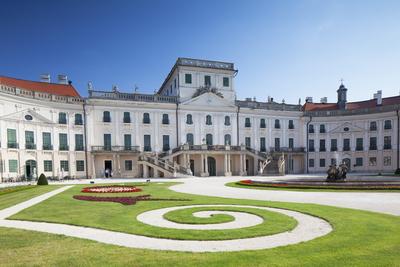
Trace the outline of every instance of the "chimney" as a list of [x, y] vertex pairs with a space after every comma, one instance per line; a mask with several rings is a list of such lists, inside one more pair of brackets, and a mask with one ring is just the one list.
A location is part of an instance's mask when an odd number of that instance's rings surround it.
[[327, 97], [323, 97], [320, 99], [320, 103], [325, 104], [328, 102], [327, 99]]
[[59, 76], [58, 74], [58, 82], [59, 84], [63, 84], [67, 85], [68, 83], [68, 79], [66, 75], [64, 75], [60, 74]]
[[339, 107], [339, 109], [344, 109], [346, 108], [347, 96], [347, 89], [342, 83], [337, 91], [337, 95], [338, 99], [337, 98], [337, 103]]
[[313, 103], [313, 98], [311, 97], [306, 97], [306, 103]]
[[382, 90], [378, 90], [376, 94], [373, 95], [373, 98], [377, 100], [376, 102], [378, 106], [381, 105], [382, 105]]
[[40, 81], [43, 82], [49, 83], [51, 82], [50, 78], [50, 74], [44, 74], [40, 75]]

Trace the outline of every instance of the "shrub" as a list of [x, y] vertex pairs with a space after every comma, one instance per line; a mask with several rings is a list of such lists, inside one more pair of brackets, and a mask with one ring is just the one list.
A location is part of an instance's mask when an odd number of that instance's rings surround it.
[[400, 175], [400, 168], [397, 168], [395, 172], [395, 175]]
[[39, 177], [38, 182], [37, 180], [37, 185], [48, 185], [48, 181], [45, 175], [42, 173]]

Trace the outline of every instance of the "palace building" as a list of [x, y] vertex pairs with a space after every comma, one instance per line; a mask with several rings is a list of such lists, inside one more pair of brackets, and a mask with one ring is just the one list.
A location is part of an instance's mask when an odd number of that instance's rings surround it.
[[352, 172], [392, 172], [399, 168], [399, 118], [400, 96], [383, 98], [381, 90], [377, 92], [372, 99], [359, 102], [347, 102], [347, 88], [342, 83], [337, 91], [338, 97], [336, 103], [327, 103], [326, 98], [316, 104], [308, 97], [304, 105], [296, 104], [278, 103], [269, 97], [265, 102], [254, 99], [237, 100], [235, 86], [236, 70], [233, 63], [185, 58], [178, 59], [156, 94], [122, 93], [116, 86], [110, 91], [97, 90], [88, 84], [88, 97], [81, 97], [66, 76], [60, 75], [57, 83], [52, 83], [49, 76], [43, 76], [40, 82], [0, 76], [0, 169], [2, 182], [33, 178], [42, 173], [51, 178], [83, 178], [104, 177], [106, 171], [114, 177], [167, 177], [187, 175], [204, 176], [259, 175], [260, 163], [271, 158], [271, 163], [263, 170], [263, 174], [326, 172], [329, 165], [345, 162]]

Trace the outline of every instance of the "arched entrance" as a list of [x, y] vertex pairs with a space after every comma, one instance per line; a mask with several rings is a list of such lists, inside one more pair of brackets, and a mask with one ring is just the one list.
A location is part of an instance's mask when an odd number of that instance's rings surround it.
[[349, 172], [351, 169], [351, 159], [347, 158], [345, 158], [344, 160], [343, 158], [343, 162], [347, 167]]
[[37, 165], [35, 160], [27, 160], [25, 163], [25, 177], [28, 179], [32, 179], [37, 171]]
[[209, 176], [216, 176], [216, 160], [212, 157], [207, 157], [208, 170]]

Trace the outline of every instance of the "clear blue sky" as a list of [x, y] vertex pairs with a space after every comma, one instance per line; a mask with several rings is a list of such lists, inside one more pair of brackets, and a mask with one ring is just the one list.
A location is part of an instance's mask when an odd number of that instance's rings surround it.
[[336, 101], [336, 93], [341, 77], [349, 90], [348, 95], [349, 100], [369, 99], [377, 89], [383, 90], [384, 96], [399, 95], [400, 86], [400, 1], [299, 1], [237, 1], [233, 0], [195, 1], [80, 1], [76, 0], [62, 1], [36, 1], [0, 0], [1, 7], [0, 26], [0, 75], [37, 80], [40, 74], [48, 72], [55, 78], [58, 73], [67, 74], [82, 95], [87, 95], [86, 84], [91, 80], [97, 89], [110, 89], [114, 83], [124, 91], [132, 91], [136, 83], [140, 92], [152, 92], [159, 87], [178, 56], [234, 62], [239, 70], [236, 80], [238, 99], [256, 96], [258, 100], [265, 100], [269, 94], [279, 101], [283, 98], [289, 103], [297, 103], [299, 97], [313, 96], [315, 100], [327, 95], [329, 101]]

